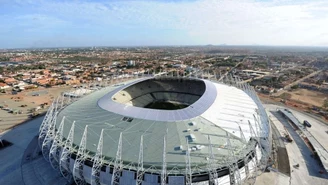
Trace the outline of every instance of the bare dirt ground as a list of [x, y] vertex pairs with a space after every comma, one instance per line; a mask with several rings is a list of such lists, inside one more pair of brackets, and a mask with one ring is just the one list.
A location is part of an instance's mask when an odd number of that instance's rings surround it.
[[[8, 94], [0, 94], [0, 105], [9, 108], [13, 110], [17, 110], [23, 112], [20, 114], [16, 114], [10, 113], [6, 110], [0, 109], [0, 133], [12, 127], [29, 119], [29, 115], [32, 109], [37, 107], [44, 103], [49, 103], [44, 109], [39, 111], [41, 113], [46, 111], [53, 99], [59, 95], [63, 92], [72, 88], [68, 86], [61, 86], [59, 87], [55, 87], [49, 88], [39, 87], [36, 89], [20, 92], [16, 95]], [[35, 94], [39, 94], [39, 96], [32, 96]], [[26, 107], [22, 107], [22, 105], [26, 105]]]
[[299, 101], [302, 102], [319, 107], [321, 107], [323, 104], [325, 99], [328, 98], [328, 94], [320, 93], [322, 92], [313, 91], [305, 89], [297, 89], [297, 90], [290, 92], [287, 93], [291, 94], [291, 100]]

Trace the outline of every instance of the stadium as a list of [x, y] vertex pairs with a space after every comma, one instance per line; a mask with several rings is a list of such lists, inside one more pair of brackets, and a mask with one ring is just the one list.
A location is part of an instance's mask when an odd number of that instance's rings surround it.
[[38, 139], [44, 158], [70, 182], [77, 184], [111, 184], [130, 185], [140, 184], [144, 185], [163, 184], [175, 185], [188, 184], [242, 184], [250, 179], [254, 179], [259, 173], [265, 169], [271, 153], [271, 131], [267, 115], [253, 88], [237, 79], [227, 77], [221, 80], [213, 79], [203, 79], [188, 77], [170, 77], [161, 75], [134, 79], [128, 79], [124, 82], [99, 88], [90, 93], [67, 93], [57, 98], [49, 109], [41, 125]]

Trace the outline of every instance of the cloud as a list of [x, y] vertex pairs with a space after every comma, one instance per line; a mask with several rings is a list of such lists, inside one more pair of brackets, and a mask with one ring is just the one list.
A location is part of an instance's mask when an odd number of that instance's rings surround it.
[[[328, 30], [328, 14], [326, 14], [328, 7], [328, 2], [321, 0], [308, 2], [304, 1], [278, 0], [267, 1], [245, 0], [204, 0], [182, 1], [159, 1], [141, 0], [111, 1], [107, 2], [103, 1], [43, 1], [41, 0], [36, 3], [35, 1], [17, 1], [17, 5], [24, 8], [28, 7], [30, 12], [26, 14], [16, 17], [17, 22], [21, 21], [26, 23], [27, 28], [29, 23], [32, 28], [40, 28], [45, 29], [54, 28], [61, 29], [65, 28], [74, 30], [79, 29], [91, 29], [101, 32], [106, 32], [106, 30], [119, 30], [116, 32], [112, 31], [111, 33], [121, 37], [120, 30], [124, 30], [123, 32], [133, 35], [135, 30], [142, 32], [150, 32], [152, 37], [158, 33], [159, 35], [169, 29], [171, 34], [175, 31], [183, 35], [185, 41], [191, 44], [218, 44], [222, 43], [235, 44], [250, 44], [255, 43], [273, 45], [316, 45], [322, 43], [327, 43], [327, 37], [322, 37], [322, 30]], [[170, 39], [168, 35], [164, 34], [168, 37], [162, 39]], [[177, 38], [173, 34], [171, 38]]]

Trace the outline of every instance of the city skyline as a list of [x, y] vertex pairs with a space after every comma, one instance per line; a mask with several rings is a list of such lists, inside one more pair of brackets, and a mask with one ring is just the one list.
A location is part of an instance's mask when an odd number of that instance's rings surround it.
[[100, 0], [94, 1], [61, 1], [36, 0], [24, 1], [16, 0], [12, 1], [0, 0], [1, 5], [0, 26], [0, 48], [25, 48], [46, 47], [113, 46], [182, 45], [205, 45], [209, 44], [218, 45], [222, 44], [233, 45], [313, 46], [328, 46], [328, 26], [324, 23], [328, 22], [328, 15], [324, 13], [328, 8], [328, 2], [321, 0], [316, 0], [309, 3], [302, 0], [297, 1], [285, 0], [267, 0], [263, 1], [249, 0], [234, 1], [222, 0], [218, 1], [212, 0], [172, 0], [168, 1], [160, 0], [153, 1], [147, 0], [105, 1]]

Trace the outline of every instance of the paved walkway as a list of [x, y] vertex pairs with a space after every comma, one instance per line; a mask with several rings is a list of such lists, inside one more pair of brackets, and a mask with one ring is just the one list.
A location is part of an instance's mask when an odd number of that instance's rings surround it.
[[[328, 185], [328, 174], [320, 174], [318, 170], [322, 169], [318, 161], [311, 157], [311, 152], [302, 139], [294, 129], [290, 125], [285, 118], [284, 118], [278, 113], [276, 111], [277, 108], [284, 108], [273, 105], [266, 105], [267, 110], [269, 113], [269, 115], [277, 128], [282, 134], [285, 130], [284, 127], [286, 127], [292, 138], [294, 142], [286, 144], [286, 148], [288, 153], [288, 157], [290, 162], [291, 174], [290, 183], [286, 184], [297, 185]], [[299, 164], [299, 167], [293, 167], [297, 164]]]
[[55, 171], [51, 166], [39, 153], [38, 147], [37, 138], [39, 127], [43, 119], [43, 116], [32, 120], [26, 123], [16, 127], [8, 131], [3, 134], [2, 138], [14, 144], [1, 150], [0, 151], [0, 185], [65, 185], [66, 183], [65, 179], [59, 175], [59, 171]]

